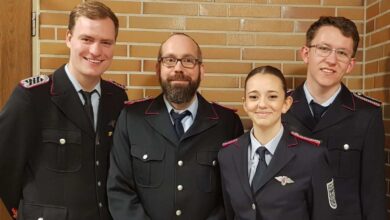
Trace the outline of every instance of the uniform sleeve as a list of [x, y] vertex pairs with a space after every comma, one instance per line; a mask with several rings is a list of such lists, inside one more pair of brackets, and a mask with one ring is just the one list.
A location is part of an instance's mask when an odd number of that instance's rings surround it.
[[323, 220], [336, 219], [337, 201], [337, 186], [335, 186], [330, 166], [329, 166], [327, 154], [325, 148], [319, 147], [316, 157], [312, 159], [312, 188], [311, 211], [312, 220]]
[[220, 165], [221, 181], [222, 192], [223, 196], [224, 208], [226, 219], [227, 220], [232, 220], [235, 218], [233, 209], [230, 201], [230, 197], [226, 189], [225, 180], [224, 175], [223, 177], [223, 172], [222, 168], [223, 164], [223, 157], [221, 151], [218, 154], [218, 160]]
[[382, 112], [380, 108], [377, 108], [375, 112], [372, 114], [372, 118], [366, 120], [370, 120], [369, 127], [367, 128], [362, 155], [361, 174], [361, 199], [363, 219], [372, 220], [386, 220], [385, 192], [384, 161], [384, 129], [382, 117]]
[[27, 155], [33, 152], [33, 148], [35, 145], [35, 137], [39, 136], [33, 132], [39, 129], [34, 128], [37, 123], [34, 119], [34, 109], [31, 103], [31, 100], [25, 89], [17, 87], [14, 91], [6, 104], [0, 114], [0, 192], [0, 196], [11, 214], [11, 209], [17, 209], [22, 192], [24, 172], [27, 161], [28, 160]]
[[124, 220], [130, 218], [136, 220], [149, 220], [150, 218], [146, 214], [139, 197], [136, 192], [134, 179], [132, 171], [132, 166], [130, 154], [131, 146], [128, 134], [127, 133], [128, 130], [127, 113], [125, 108], [121, 113], [118, 119], [117, 125], [115, 129], [110, 158], [110, 165], [107, 183], [107, 188], [108, 200], [110, 212], [114, 220]]

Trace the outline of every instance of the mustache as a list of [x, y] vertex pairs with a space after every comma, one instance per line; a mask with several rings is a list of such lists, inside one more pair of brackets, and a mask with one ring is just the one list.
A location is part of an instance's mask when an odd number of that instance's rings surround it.
[[192, 81], [191, 77], [187, 76], [186, 76], [182, 73], [177, 73], [173, 76], [171, 76], [167, 78], [167, 81]]

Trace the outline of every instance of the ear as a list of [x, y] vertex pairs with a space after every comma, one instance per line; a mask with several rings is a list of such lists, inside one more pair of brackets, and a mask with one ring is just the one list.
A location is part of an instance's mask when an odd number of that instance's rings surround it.
[[204, 75], [205, 71], [204, 65], [205, 64], [201, 63], [199, 69], [200, 67], [200, 79], [203, 80], [204, 79]]
[[66, 33], [66, 37], [65, 41], [66, 39], [66, 44], [68, 48], [71, 48], [71, 43], [70, 42], [72, 35], [71, 31], [69, 30], [68, 29]]
[[242, 102], [243, 108], [246, 113], [248, 112], [246, 106], [246, 101], [245, 97], [242, 97]]
[[303, 46], [300, 51], [300, 53], [301, 57], [305, 64], [307, 64], [308, 63], [310, 48], [306, 47], [308, 46]]
[[349, 65], [347, 67], [346, 74], [350, 73], [350, 71], [351, 73], [356, 62], [355, 58], [351, 58], [351, 59], [347, 65]]
[[290, 108], [293, 102], [293, 98], [291, 96], [287, 96], [285, 99], [282, 110], [282, 113], [285, 114]]

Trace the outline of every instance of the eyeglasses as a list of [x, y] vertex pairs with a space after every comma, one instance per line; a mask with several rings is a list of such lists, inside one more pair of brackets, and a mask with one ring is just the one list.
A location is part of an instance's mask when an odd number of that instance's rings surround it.
[[179, 59], [180, 58], [170, 57], [160, 57], [158, 61], [162, 63], [164, 66], [168, 67], [172, 67], [176, 66], [177, 62], [180, 61], [183, 67], [188, 68], [194, 68], [198, 63], [202, 63], [201, 62], [199, 59], [191, 57], [186, 57]]
[[331, 51], [335, 51], [336, 56], [339, 61], [344, 63], [348, 63], [349, 62], [351, 58], [351, 54], [347, 51], [345, 49], [337, 48], [332, 48], [324, 44], [317, 44], [315, 45], [310, 45], [307, 47], [311, 48], [315, 47], [315, 54], [322, 57], [327, 57], [333, 52]]

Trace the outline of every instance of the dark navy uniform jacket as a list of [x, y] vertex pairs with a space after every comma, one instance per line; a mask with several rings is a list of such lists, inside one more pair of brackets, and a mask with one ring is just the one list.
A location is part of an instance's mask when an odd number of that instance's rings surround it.
[[306, 100], [305, 94], [302, 86], [298, 87], [292, 94], [294, 102], [283, 121], [287, 122], [291, 130], [294, 130], [304, 135], [321, 140], [324, 146], [328, 149], [330, 162], [335, 180], [335, 184], [337, 195], [338, 208], [337, 210], [338, 214], [337, 219], [348, 220], [385, 220], [385, 191], [384, 168], [384, 129], [382, 117], [382, 112], [379, 103], [361, 95], [353, 94], [343, 84], [340, 92], [333, 103], [317, 124], [315, 123]]
[[337, 208], [337, 187], [335, 195], [333, 181], [327, 159], [326, 150], [318, 145], [318, 141], [308, 139], [285, 129], [282, 137], [267, 168], [262, 177], [259, 185], [252, 190], [249, 182], [248, 165], [248, 147], [250, 143], [250, 136], [249, 131], [237, 139], [229, 142], [225, 146], [220, 152], [218, 156], [220, 165], [224, 200], [226, 215], [228, 220], [280, 220], [284, 219], [293, 220], [334, 220], [334, 213]]
[[139, 220], [148, 219], [159, 220], [182, 219], [191, 220], [224, 219], [219, 167], [217, 161], [217, 154], [224, 142], [242, 134], [243, 130], [239, 117], [232, 110], [207, 102], [201, 95], [197, 94], [199, 103], [196, 116], [192, 125], [184, 134], [180, 140], [177, 137], [162, 95], [154, 99], [134, 103], [126, 107], [119, 117], [114, 137], [108, 181], [108, 194], [110, 211], [115, 220], [130, 219]]
[[13, 209], [15, 214], [19, 204], [18, 219], [71, 220], [111, 220], [107, 205], [106, 184], [110, 146], [112, 142], [112, 134], [116, 120], [127, 99], [124, 89], [104, 80], [101, 81], [101, 93], [96, 134], [83, 108], [79, 96], [67, 76], [63, 66], [57, 70], [50, 77], [44, 76], [33, 77], [24, 81], [16, 88], [0, 115], [0, 195], [9, 210]]

